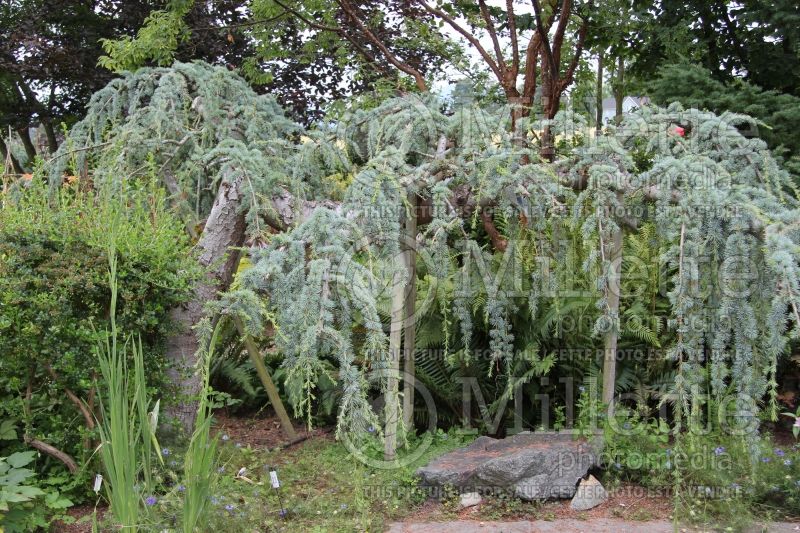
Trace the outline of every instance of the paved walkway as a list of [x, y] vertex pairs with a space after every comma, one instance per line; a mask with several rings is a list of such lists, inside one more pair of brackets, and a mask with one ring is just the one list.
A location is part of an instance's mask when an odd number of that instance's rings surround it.
[[[475, 521], [432, 522], [426, 523], [393, 523], [387, 533], [624, 533], [672, 533], [676, 531], [691, 533], [699, 530], [692, 528], [680, 528], [676, 530], [673, 524], [667, 521], [629, 521], [617, 519], [596, 519], [586, 520], [563, 519], [550, 521], [483, 522]], [[773, 523], [765, 528], [757, 526], [750, 530], [756, 532], [792, 533], [800, 531], [800, 524], [792, 523]]]

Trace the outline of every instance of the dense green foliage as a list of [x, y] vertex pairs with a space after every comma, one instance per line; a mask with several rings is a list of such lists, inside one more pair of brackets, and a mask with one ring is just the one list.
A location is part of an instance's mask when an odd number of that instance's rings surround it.
[[734, 2], [723, 0], [659, 0], [655, 1], [633, 0], [628, 4], [633, 16], [632, 33], [627, 40], [635, 45], [633, 70], [644, 80], [654, 75], [661, 66], [683, 59], [711, 71], [718, 80], [728, 81], [740, 76], [759, 87], [800, 96], [800, 7], [792, 0], [779, 0], [767, 3], [757, 0]]
[[[185, 300], [187, 288], [198, 272], [181, 227], [165, 205], [163, 194], [145, 183], [141, 188], [129, 183], [111, 195], [106, 192], [91, 192], [76, 184], [59, 187], [54, 196], [38, 181], [3, 195], [0, 210], [0, 349], [5, 354], [0, 363], [0, 394], [3, 399], [0, 418], [14, 420], [20, 429], [18, 439], [1, 443], [4, 449], [19, 449], [23, 437], [39, 439], [81, 460], [92, 452], [81, 442], [96, 437], [75, 403], [66, 399], [65, 390], [92, 408], [97, 365], [93, 352], [108, 318], [110, 289], [108, 281], [108, 243], [110, 227], [117, 226], [120, 289], [117, 322], [140, 334], [150, 386], [163, 386], [163, 340], [170, 327], [167, 313], [174, 305]], [[43, 459], [38, 468], [57, 476], [64, 466], [51, 458]], [[73, 479], [62, 477], [58, 483], [79, 488], [85, 476]]]
[[[9, 128], [20, 145], [13, 143], [11, 148], [16, 157], [14, 172], [31, 171], [36, 155], [43, 157], [56, 151], [63, 137], [62, 124], [71, 125], [81, 118], [91, 95], [113, 79], [113, 73], [99, 64], [103, 51], [102, 42], [112, 39], [121, 39], [134, 34], [150, 15], [151, 10], [175, 4], [176, 8], [185, 2], [141, 1], [110, 3], [100, 0], [18, 0], [0, 5], [0, 136], [8, 142]], [[251, 44], [236, 27], [225, 30], [217, 29], [216, 24], [240, 24], [246, 17], [236, 0], [191, 3], [181, 14], [185, 21], [185, 33], [171, 34], [173, 41], [168, 57], [181, 60], [204, 59], [211, 62], [240, 66], [244, 56], [253, 54]], [[5, 145], [0, 141], [0, 155], [5, 159]], [[39, 126], [39, 130], [32, 134], [27, 129]], [[164, 38], [169, 34], [159, 27]]]
[[154, 175], [191, 234], [208, 214], [221, 182], [230, 179], [235, 172], [247, 172], [247, 197], [253, 238], [259, 238], [257, 215], [270, 207], [262, 204], [265, 194], [282, 185], [292, 184], [293, 170], [285, 161], [286, 136], [295, 131], [295, 125], [286, 119], [272, 97], [256, 94], [244, 80], [224, 68], [198, 63], [177, 63], [171, 68], [141, 69], [135, 73], [114, 80], [93, 96], [85, 118], [74, 127], [47, 170], [51, 187], [61, 182], [65, 173], [72, 174], [90, 166], [94, 183], [117, 187]]
[[769, 434], [757, 440], [759, 459], [752, 463], [741, 460], [752, 452], [743, 440], [711, 426], [703, 434], [689, 433], [670, 439], [670, 428], [666, 422], [648, 419], [635, 412], [622, 412], [615, 421], [614, 426], [606, 425], [606, 447], [603, 452], [606, 469], [604, 483], [613, 489], [619, 483], [634, 483], [655, 491], [672, 491], [676, 510], [690, 519], [713, 528], [732, 527], [737, 530], [747, 528], [754, 520], [772, 519], [779, 520], [800, 515], [800, 445], [778, 445]]
[[[21, 533], [48, 526], [51, 515], [56, 514], [72, 505], [71, 501], [52, 489], [43, 490], [35, 484], [36, 473], [30, 467], [35, 459], [36, 452], [15, 452], [7, 457], [0, 457], [0, 530], [9, 533]], [[0, 440], [4, 440], [1, 435]]]
[[[349, 151], [359, 159], [342, 208], [317, 210], [305, 223], [253, 253], [254, 267], [245, 273], [239, 293], [249, 290], [265, 295], [283, 333], [275, 341], [287, 357], [283, 365], [299, 374], [310, 389], [328, 356], [337, 359], [345, 390], [357, 395], [385, 360], [386, 336], [376, 318], [384, 305], [400, 237], [401, 205], [408, 189], [433, 200], [434, 218], [421, 233], [420, 275], [453, 287], [452, 293], [434, 291], [440, 305], [428, 305], [427, 312], [440, 313], [439, 324], [457, 324], [462, 334], [445, 332], [445, 359], [452, 372], [463, 372], [475, 353], [488, 354], [483, 376], [506, 375], [496, 394], [510, 395], [514, 377], [523, 381], [546, 372], [554, 365], [545, 363], [548, 328], [531, 328], [531, 323], [557, 309], [566, 288], [557, 285], [583, 269], [587, 281], [580, 298], [566, 298], [576, 324], [587, 308], [596, 323], [583, 331], [573, 353], [598, 352], [609, 329], [618, 330], [622, 314], [629, 318], [626, 332], [638, 338], [637, 348], [662, 347], [661, 357], [646, 358], [633, 373], [644, 379], [651, 365], [676, 369], [674, 383], [660, 392], [675, 394], [678, 421], [689, 412], [698, 392], [711, 387], [715, 403], [731, 392], [743, 394], [741, 408], [756, 412], [756, 404], [768, 390], [775, 396], [774, 364], [784, 351], [797, 280], [793, 265], [792, 220], [796, 207], [787, 173], [779, 168], [760, 140], [743, 138], [736, 127], [746, 118], [680, 109], [646, 109], [627, 118], [616, 133], [576, 147], [554, 165], [518, 163], [527, 152], [499, 127], [482, 136], [467, 128], [477, 116], [481, 127], [504, 122], [490, 110], [463, 109], [448, 116], [440, 113], [436, 101], [392, 100], [352, 121], [363, 129], [345, 128]], [[666, 276], [668, 290], [657, 298], [649, 277], [623, 282], [629, 291], [619, 312], [608, 308], [608, 243], [616, 227], [626, 231], [648, 221], [660, 227], [659, 236], [643, 237], [658, 249], [644, 266]], [[506, 250], [493, 250], [484, 230], [452, 206], [452, 193], [458, 187], [467, 187], [483, 206], [492, 206], [510, 244]], [[345, 398], [340, 405], [340, 428], [358, 428], [370, 425], [370, 414], [363, 403]], [[425, 159], [443, 134], [455, 144], [443, 161]], [[565, 114], [553, 126], [574, 134], [581, 126]], [[362, 360], [363, 379], [353, 376], [352, 342]], [[758, 288], [743, 292], [739, 284], [752, 273], [759, 272]], [[574, 376], [581, 379], [597, 372], [587, 360]], [[684, 138], [672, 131], [678, 123], [691, 132]], [[563, 248], [563, 237], [579, 245], [575, 251]], [[487, 336], [473, 336], [481, 321]], [[543, 260], [549, 261], [550, 272], [540, 271]], [[736, 323], [741, 334], [725, 333]], [[571, 186], [588, 178], [576, 193]], [[711, 282], [723, 272], [722, 285]]]
[[800, 97], [772, 90], [763, 90], [753, 84], [740, 80], [724, 83], [714, 78], [711, 72], [697, 65], [687, 64], [675, 64], [665, 66], [659, 71], [658, 76], [647, 83], [648, 93], [654, 102], [660, 105], [666, 105], [674, 101], [680, 101], [685, 107], [708, 110], [718, 113], [726, 111], [748, 115], [761, 122], [744, 126], [744, 134], [757, 136], [765, 140], [774, 152], [788, 159], [787, 165], [796, 175], [800, 170], [800, 110]]

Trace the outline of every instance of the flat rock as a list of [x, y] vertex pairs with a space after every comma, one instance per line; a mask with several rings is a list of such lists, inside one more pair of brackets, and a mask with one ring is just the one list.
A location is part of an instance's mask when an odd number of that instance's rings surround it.
[[460, 495], [460, 508], [466, 508], [475, 506], [481, 503], [482, 497], [476, 492], [471, 492], [469, 493], [465, 493]]
[[541, 432], [532, 433], [526, 432], [502, 439], [480, 437], [467, 447], [450, 452], [436, 459], [426, 466], [417, 470], [423, 486], [434, 488], [454, 487], [462, 493], [475, 492], [480, 494], [497, 493], [511, 494], [525, 500], [543, 500], [553, 498], [570, 498], [575, 494], [577, 484], [598, 461], [599, 444], [574, 439], [573, 435], [565, 433]]
[[594, 476], [590, 475], [587, 479], [582, 479], [570, 504], [571, 509], [581, 511], [591, 509], [601, 504], [606, 501], [608, 497], [608, 493], [599, 481]]

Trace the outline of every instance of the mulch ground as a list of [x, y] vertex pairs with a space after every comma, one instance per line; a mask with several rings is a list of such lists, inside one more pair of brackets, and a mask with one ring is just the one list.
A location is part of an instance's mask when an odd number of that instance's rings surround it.
[[[211, 431], [222, 438], [226, 434], [230, 442], [237, 443], [254, 448], [267, 448], [271, 449], [288, 446], [290, 443], [277, 418], [270, 413], [264, 413], [242, 416], [231, 416], [224, 410], [217, 410], [214, 415], [214, 426]], [[314, 428], [309, 432], [306, 426], [302, 426], [295, 424], [294, 428], [299, 440], [297, 444], [309, 438], [329, 433], [331, 429], [321, 428]]]

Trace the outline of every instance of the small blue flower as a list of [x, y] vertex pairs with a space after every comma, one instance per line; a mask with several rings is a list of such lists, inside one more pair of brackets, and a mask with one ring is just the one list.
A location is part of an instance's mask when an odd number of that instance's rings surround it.
[[782, 449], [776, 448], [774, 451], [775, 455], [779, 457], [783, 457], [785, 454], [785, 453]]
[[768, 463], [772, 460], [768, 457], [762, 457], [761, 461], [765, 463]]
[[228, 504], [224, 507], [226, 511], [232, 512], [235, 508], [236, 507], [232, 504]]
[[715, 448], [714, 452], [717, 456], [721, 455], [725, 452], [725, 448], [721, 446]]
[[211, 496], [210, 498], [210, 502], [214, 505], [216, 505], [219, 503], [219, 499], [215, 496]]
[[183, 484], [180, 484], [177, 489], [179, 493], [180, 492], [185, 492], [186, 488]]
[[279, 512], [279, 516], [282, 518], [287, 516], [288, 512], [286, 509], [281, 509]]
[[173, 468], [178, 466], [178, 462], [174, 460], [171, 460], [169, 463], [170, 466], [173, 467]]
[[167, 448], [163, 448], [161, 452], [163, 456], [169, 456], [170, 454], [170, 450]]
[[370, 433], [374, 433], [375, 432], [375, 428], [372, 426], [368, 426], [370, 427], [366, 430]]
[[343, 510], [347, 509], [348, 508], [347, 504], [344, 504], [344, 503], [340, 505], [340, 509]]
[[784, 460], [784, 465], [787, 466], [791, 466], [792, 464], [792, 460], [788, 459]]
[[222, 438], [223, 441], [227, 441], [229, 440], [229, 436], [227, 434], [223, 434], [221, 438]]
[[148, 496], [145, 500], [145, 504], [148, 506], [152, 506], [156, 504], [158, 500], [157, 499], [155, 496]]
[[625, 422], [625, 424], [623, 426], [624, 429], [627, 430], [631, 429], [631, 425], [630, 422]]

